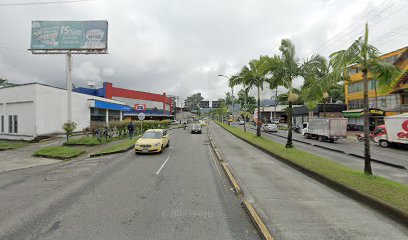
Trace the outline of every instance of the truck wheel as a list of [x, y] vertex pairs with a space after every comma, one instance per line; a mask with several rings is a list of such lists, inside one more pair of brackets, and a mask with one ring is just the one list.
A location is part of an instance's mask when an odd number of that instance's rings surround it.
[[329, 139], [329, 142], [332, 143], [336, 140], [333, 139]]
[[385, 148], [388, 147], [389, 147], [389, 142], [385, 140], [381, 140], [379, 143], [380, 146]]
[[318, 141], [323, 142], [324, 141], [324, 137], [322, 136], [318, 136]]
[[309, 134], [307, 133], [304, 134], [304, 135], [306, 139], [310, 139], [311, 138]]

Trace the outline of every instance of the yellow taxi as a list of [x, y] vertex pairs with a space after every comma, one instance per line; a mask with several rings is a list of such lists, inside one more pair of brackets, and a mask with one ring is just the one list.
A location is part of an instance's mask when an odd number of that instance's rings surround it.
[[170, 143], [170, 140], [169, 135], [166, 130], [160, 129], [149, 129], [136, 141], [134, 149], [136, 154], [141, 153], [162, 153], [164, 148], [169, 147]]

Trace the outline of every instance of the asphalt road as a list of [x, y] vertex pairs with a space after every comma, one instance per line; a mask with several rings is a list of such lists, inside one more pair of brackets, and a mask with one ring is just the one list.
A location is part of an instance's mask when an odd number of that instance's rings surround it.
[[229, 165], [241, 187], [247, 199], [253, 203], [265, 222], [275, 240], [295, 240], [299, 239], [328, 240], [351, 239], [360, 240], [408, 239], [408, 229], [391, 219], [379, 213], [371, 208], [340, 193], [312, 178], [305, 175], [239, 139], [215, 124], [211, 123], [211, 134], [217, 146], [221, 150], [224, 159]]
[[17, 239], [181, 239], [259, 239], [259, 236], [242, 207], [239, 200], [232, 191], [226, 178], [211, 154], [205, 132], [201, 135], [193, 135], [186, 131], [181, 129], [171, 131], [171, 146], [163, 154], [149, 155], [136, 155], [131, 151], [123, 154], [43, 166], [0, 174], [0, 239], [8, 240]]
[[[360, 158], [345, 154], [332, 151], [322, 148], [300, 142], [294, 141], [293, 144], [298, 148], [311, 153], [327, 158], [331, 160], [347, 166], [358, 170], [362, 170], [364, 165], [364, 160]], [[375, 175], [378, 175], [400, 183], [407, 184], [408, 186], [408, 170], [402, 169], [397, 168], [385, 165], [374, 162], [372, 162], [372, 168]], [[274, 134], [262, 132], [262, 136], [270, 139], [274, 141], [282, 144], [286, 144], [286, 139], [275, 135]], [[331, 147], [335, 145], [335, 147], [343, 149], [351, 148], [352, 142], [344, 145], [341, 143], [322, 143]], [[299, 134], [293, 133], [294, 139], [300, 139], [303, 141], [310, 142], [316, 144], [323, 144], [315, 140], [311, 139], [305, 139]], [[354, 146], [352, 148], [361, 147], [362, 149], [361, 143], [357, 142], [354, 142]], [[251, 127], [247, 127], [247, 131], [251, 132], [256, 133], [256, 130]], [[407, 160], [400, 157], [399, 160], [404, 162]], [[387, 158], [381, 158], [385, 161], [388, 161]], [[242, 126], [236, 125], [236, 127], [244, 128]], [[405, 150], [397, 150], [398, 153]], [[284, 131], [280, 131], [281, 134], [285, 133]], [[392, 151], [390, 148], [388, 151]]]

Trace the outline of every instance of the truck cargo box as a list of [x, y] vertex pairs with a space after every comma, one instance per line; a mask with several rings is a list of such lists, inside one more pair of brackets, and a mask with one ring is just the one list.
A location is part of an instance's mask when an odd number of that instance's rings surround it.
[[328, 138], [332, 138], [347, 137], [347, 126], [348, 122], [347, 118], [310, 118], [309, 120], [308, 133], [313, 135], [324, 136]]

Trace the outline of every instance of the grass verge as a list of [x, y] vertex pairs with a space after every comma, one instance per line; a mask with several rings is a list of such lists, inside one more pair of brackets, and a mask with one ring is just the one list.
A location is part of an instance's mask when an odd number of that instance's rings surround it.
[[127, 136], [121, 137], [117, 137], [109, 139], [103, 138], [102, 137], [100, 142], [96, 137], [91, 137], [83, 136], [85, 137], [77, 138], [72, 138], [67, 142], [64, 143], [64, 145], [69, 146], [74, 146], [78, 145], [83, 146], [94, 146], [103, 144], [118, 140], [125, 138]]
[[83, 151], [83, 150], [70, 147], [60, 146], [52, 146], [48, 147], [45, 147], [38, 150], [33, 154], [34, 156], [39, 157], [51, 158], [60, 159], [68, 159], [76, 157], [80, 155], [86, 151]]
[[92, 155], [96, 156], [112, 154], [117, 153], [123, 152], [128, 150], [133, 147], [137, 139], [130, 139], [120, 143], [110, 146], [101, 151], [94, 154]]
[[15, 149], [27, 146], [29, 143], [24, 141], [20, 141], [4, 140], [0, 140], [0, 151], [3, 150]]
[[288, 149], [283, 145], [262, 137], [258, 137], [254, 134], [249, 132], [217, 122], [222, 127], [231, 133], [259, 147], [264, 150], [291, 162], [301, 166], [328, 179], [341, 184], [381, 201], [406, 213], [408, 213], [408, 186], [396, 182], [377, 176], [373, 176], [365, 175], [362, 171], [358, 171], [334, 162], [322, 157], [311, 154], [295, 148]]

